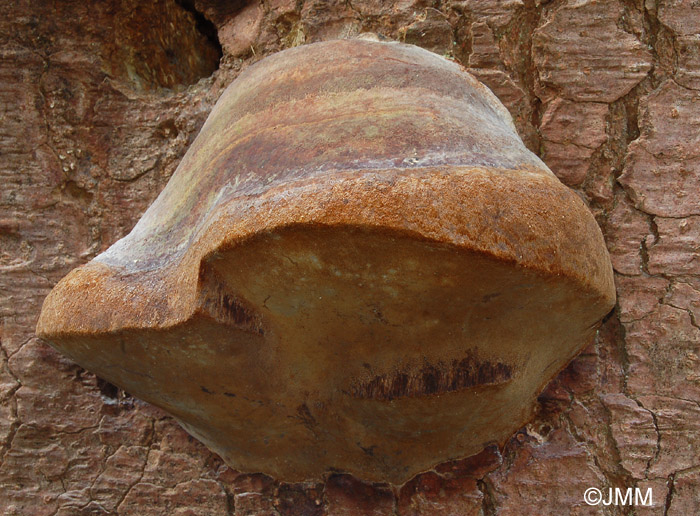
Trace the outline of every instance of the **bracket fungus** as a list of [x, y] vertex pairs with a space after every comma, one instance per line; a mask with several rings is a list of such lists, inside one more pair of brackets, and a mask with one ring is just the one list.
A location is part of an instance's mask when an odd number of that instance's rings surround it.
[[584, 202], [523, 145], [505, 108], [488, 89], [455, 63], [412, 45], [356, 39], [319, 43], [282, 51], [246, 69], [225, 91], [164, 190], [129, 235], [58, 283], [44, 303], [36, 332], [57, 349], [105, 379], [172, 414], [182, 426], [236, 469], [266, 473], [288, 481], [315, 479], [334, 471], [346, 471], [366, 480], [400, 483], [440, 462], [479, 453], [486, 444], [504, 442], [532, 416], [537, 394], [591, 339], [615, 300], [611, 266], [600, 230]]

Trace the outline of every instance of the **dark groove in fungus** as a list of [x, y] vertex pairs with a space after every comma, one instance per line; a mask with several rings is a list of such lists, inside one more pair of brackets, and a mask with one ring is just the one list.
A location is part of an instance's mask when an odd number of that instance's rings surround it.
[[407, 371], [401, 371], [376, 376], [369, 381], [355, 384], [351, 390], [351, 394], [357, 398], [381, 400], [391, 400], [399, 398], [412, 398], [458, 391], [470, 387], [500, 384], [511, 380], [513, 372], [512, 366], [499, 362], [480, 361], [470, 353], [462, 361], [454, 360], [448, 364], [441, 362], [436, 365], [426, 364], [417, 370]]

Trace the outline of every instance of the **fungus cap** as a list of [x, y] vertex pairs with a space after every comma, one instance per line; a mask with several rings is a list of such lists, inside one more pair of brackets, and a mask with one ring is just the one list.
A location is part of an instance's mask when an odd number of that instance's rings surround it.
[[312, 479], [342, 470], [368, 480], [400, 483], [442, 461], [473, 455], [490, 443], [502, 443], [532, 416], [537, 394], [594, 336], [600, 321], [614, 304], [612, 269], [599, 227], [580, 197], [563, 185], [522, 143], [506, 110], [491, 92], [455, 63], [412, 45], [361, 40], [341, 40], [298, 47], [275, 54], [244, 70], [224, 93], [164, 190], [130, 233], [92, 261], [68, 274], [46, 298], [36, 333], [83, 366], [134, 395], [167, 410], [190, 432], [237, 470], [263, 472], [288, 481]]

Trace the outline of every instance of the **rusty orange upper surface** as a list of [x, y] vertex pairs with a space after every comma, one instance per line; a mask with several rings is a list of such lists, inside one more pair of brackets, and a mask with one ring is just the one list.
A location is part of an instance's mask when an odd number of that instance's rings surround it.
[[[492, 93], [455, 63], [411, 45], [358, 40], [338, 40], [286, 50], [246, 69], [221, 97], [202, 130], [162, 193], [129, 235], [87, 265], [69, 274], [47, 298], [37, 329], [43, 335], [112, 331], [122, 328], [165, 327], [186, 320], [194, 310], [200, 262], [206, 255], [260, 232], [295, 224], [371, 226], [396, 230], [486, 254], [524, 268], [567, 277], [610, 302], [614, 296], [611, 268], [599, 229], [583, 202], [562, 184], [519, 140], [509, 115]], [[120, 307], [116, 310], [94, 310], [96, 305]]]

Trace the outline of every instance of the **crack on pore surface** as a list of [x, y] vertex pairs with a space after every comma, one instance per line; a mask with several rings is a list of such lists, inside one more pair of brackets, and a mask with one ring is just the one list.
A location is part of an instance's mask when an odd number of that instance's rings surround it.
[[491, 362], [477, 359], [473, 354], [469, 354], [460, 361], [455, 359], [450, 363], [439, 362], [435, 365], [426, 363], [422, 367], [411, 370], [399, 371], [378, 375], [367, 381], [358, 381], [351, 387], [350, 394], [356, 398], [382, 400], [391, 400], [401, 398], [412, 398], [458, 391], [470, 387], [501, 384], [510, 381], [514, 373], [512, 366], [499, 362]]
[[205, 265], [200, 268], [199, 291], [199, 306], [201, 312], [223, 324], [230, 325], [242, 330], [262, 336], [265, 332], [261, 315], [255, 310], [249, 306], [247, 302], [228, 290], [228, 285], [212, 267]]

